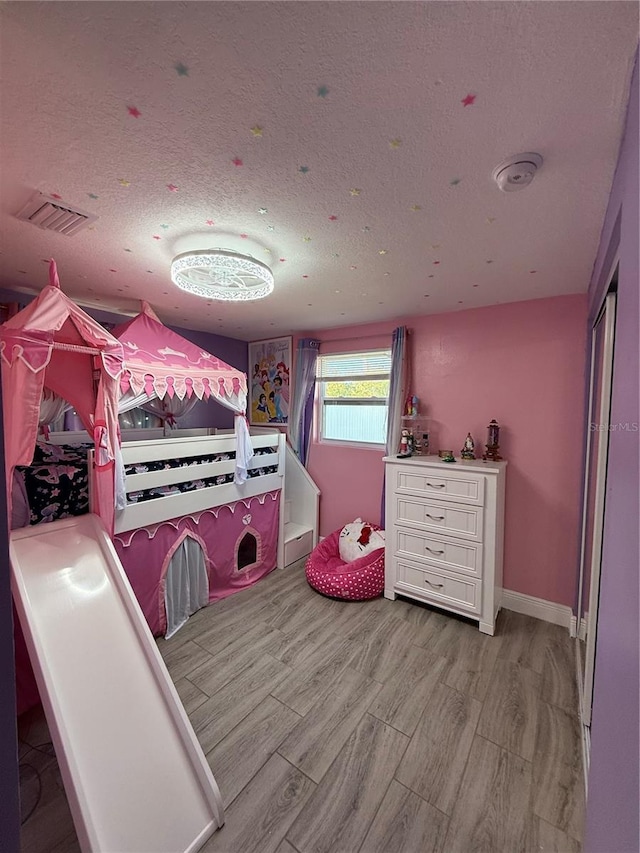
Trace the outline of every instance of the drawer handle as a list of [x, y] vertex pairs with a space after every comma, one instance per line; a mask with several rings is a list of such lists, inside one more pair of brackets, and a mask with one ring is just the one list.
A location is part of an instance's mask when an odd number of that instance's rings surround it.
[[443, 550], [439, 550], [431, 549], [430, 547], [426, 546], [425, 545], [426, 550], [434, 554], [441, 555], [445, 553], [445, 551]]
[[443, 588], [444, 586], [444, 584], [437, 584], [433, 583], [427, 579], [425, 577], [425, 582], [431, 586], [435, 588]]
[[446, 484], [432, 484], [429, 482], [427, 482], [426, 485], [432, 488], [437, 488], [439, 489], [447, 487], [444, 485]]
[[433, 520], [443, 520], [446, 518], [443, 516], [434, 516], [428, 513], [426, 513], [426, 517], [427, 517]]

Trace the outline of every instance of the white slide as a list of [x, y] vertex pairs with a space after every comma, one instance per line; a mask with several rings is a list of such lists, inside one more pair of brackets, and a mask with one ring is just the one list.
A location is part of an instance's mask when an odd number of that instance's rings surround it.
[[10, 545], [13, 596], [22, 626], [82, 851], [123, 853], [195, 853], [224, 821], [220, 792], [115, 551], [99, 517], [91, 514], [12, 531]]

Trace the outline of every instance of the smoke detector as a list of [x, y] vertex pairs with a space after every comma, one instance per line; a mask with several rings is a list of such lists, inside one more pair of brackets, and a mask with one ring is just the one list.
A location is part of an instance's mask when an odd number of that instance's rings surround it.
[[493, 171], [492, 175], [500, 190], [504, 192], [512, 192], [522, 189], [531, 183], [543, 162], [541, 155], [531, 152], [510, 157], [497, 166]]
[[68, 236], [72, 236], [98, 218], [96, 215], [88, 213], [70, 205], [62, 200], [41, 193], [37, 190], [23, 208], [16, 214], [17, 218], [31, 223], [45, 230], [54, 231]]

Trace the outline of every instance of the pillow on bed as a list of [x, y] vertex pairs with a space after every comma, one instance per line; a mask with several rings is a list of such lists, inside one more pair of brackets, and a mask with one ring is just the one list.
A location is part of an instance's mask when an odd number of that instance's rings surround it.
[[384, 531], [377, 530], [359, 518], [352, 523], [347, 524], [342, 528], [339, 539], [339, 550], [340, 558], [345, 562], [352, 562], [378, 549], [383, 548], [385, 544]]

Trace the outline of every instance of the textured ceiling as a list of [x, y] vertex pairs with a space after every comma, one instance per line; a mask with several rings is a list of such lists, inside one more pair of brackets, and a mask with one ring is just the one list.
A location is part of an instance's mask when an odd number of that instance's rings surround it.
[[[1, 233], [0, 286], [37, 292], [47, 281], [46, 257], [56, 257], [63, 288], [82, 303], [134, 313], [140, 298], [150, 301], [164, 321], [244, 339], [585, 291], [589, 281], [621, 137], [633, 57], [638, 39], [638, 4], [634, 2], [154, 2], [6, 2], [0, 5], [2, 81]], [[253, 255], [271, 266], [276, 281], [273, 295], [253, 304], [211, 303], [175, 289], [168, 274], [172, 257], [189, 248], [222, 247]], [[14, 217], [36, 189], [98, 215], [95, 225], [71, 238], [43, 231]], [[525, 151], [539, 151], [545, 163], [529, 189], [502, 194], [491, 180], [492, 169], [507, 156]]]

